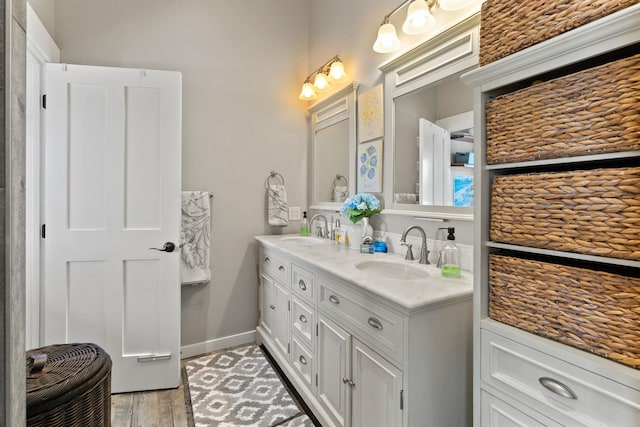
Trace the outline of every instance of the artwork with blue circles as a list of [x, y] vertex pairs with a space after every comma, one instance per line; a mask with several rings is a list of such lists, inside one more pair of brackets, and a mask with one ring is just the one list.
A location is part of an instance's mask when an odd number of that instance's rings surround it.
[[378, 193], [382, 191], [382, 163], [383, 140], [379, 140], [358, 144], [357, 179], [357, 192], [369, 192]]

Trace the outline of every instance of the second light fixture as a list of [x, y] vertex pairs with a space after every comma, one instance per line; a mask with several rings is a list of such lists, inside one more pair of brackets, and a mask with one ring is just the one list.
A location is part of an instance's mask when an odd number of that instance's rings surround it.
[[409, 4], [406, 18], [402, 27], [403, 32], [410, 35], [425, 33], [435, 24], [435, 20], [430, 10], [439, 3], [442, 10], [455, 10], [467, 7], [474, 3], [477, 0], [440, 0], [440, 3], [436, 0], [406, 0], [385, 16], [379, 29], [377, 38], [373, 46], [373, 50], [380, 53], [388, 53], [393, 52], [399, 49], [401, 44], [396, 32], [394, 25], [390, 23], [390, 17], [400, 10], [405, 5]]

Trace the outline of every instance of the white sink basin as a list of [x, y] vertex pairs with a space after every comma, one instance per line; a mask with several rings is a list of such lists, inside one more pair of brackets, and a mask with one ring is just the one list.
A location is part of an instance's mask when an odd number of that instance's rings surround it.
[[302, 236], [287, 236], [289, 237], [284, 237], [280, 239], [281, 242], [298, 246], [308, 247], [322, 245], [326, 244], [331, 242], [328, 240], [314, 237]]
[[429, 275], [427, 271], [419, 267], [403, 263], [376, 260], [374, 261], [366, 261], [356, 264], [355, 267], [360, 270], [375, 276], [396, 280], [421, 280], [426, 279]]

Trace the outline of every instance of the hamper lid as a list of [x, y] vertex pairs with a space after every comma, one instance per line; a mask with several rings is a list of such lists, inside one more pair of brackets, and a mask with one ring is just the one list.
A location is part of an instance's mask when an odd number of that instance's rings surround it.
[[[111, 361], [107, 353], [96, 344], [88, 343], [62, 344], [49, 346], [27, 351], [26, 356], [26, 366], [27, 376], [26, 383], [28, 415], [35, 411], [39, 412], [47, 407], [71, 400], [92, 387], [106, 375], [110, 375]], [[38, 362], [45, 361], [44, 366], [39, 371]]]

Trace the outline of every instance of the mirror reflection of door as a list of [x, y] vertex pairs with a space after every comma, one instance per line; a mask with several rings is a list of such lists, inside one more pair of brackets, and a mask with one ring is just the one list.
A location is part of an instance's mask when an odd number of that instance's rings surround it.
[[411, 92], [394, 99], [395, 132], [394, 137], [394, 203], [440, 206], [453, 206], [468, 207], [472, 205], [473, 193], [473, 98], [471, 90], [460, 81], [458, 74], [432, 85]]
[[[316, 163], [315, 172], [316, 193], [319, 201], [328, 202], [340, 202], [345, 199], [339, 200], [333, 200], [339, 195], [334, 191], [336, 186], [349, 188], [346, 179], [349, 175], [349, 120], [343, 120], [328, 126], [317, 130], [315, 137], [315, 159]], [[337, 176], [345, 177], [345, 180], [336, 180]]]

